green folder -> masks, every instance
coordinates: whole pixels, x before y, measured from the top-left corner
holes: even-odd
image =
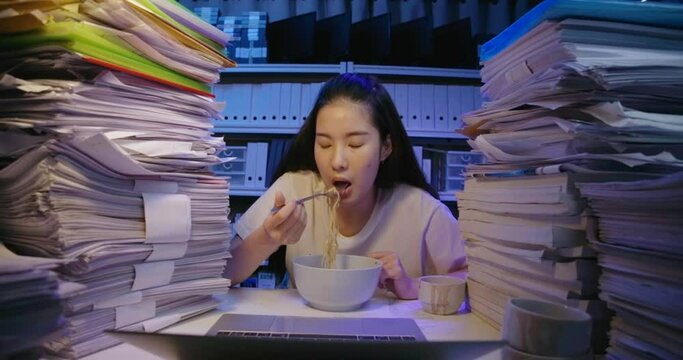
[[[211,95],[210,88],[207,84],[188,77],[161,65],[137,53],[124,42],[116,37],[108,34],[100,28],[86,22],[65,21],[61,22],[49,22],[40,29],[10,36],[0,36],[0,50],[4,51],[48,45],[57,45],[81,55],[86,61],[107,67],[116,69],[182,89],[205,95]]]
[[[148,9],[162,18],[175,26],[187,34],[202,42],[218,51],[222,51],[223,46],[208,38],[194,30],[178,22],[174,19],[162,11],[154,4],[148,0],[133,0]],[[169,0],[169,2],[175,5],[178,5],[175,0]]]

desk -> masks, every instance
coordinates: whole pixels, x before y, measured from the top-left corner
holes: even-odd
[[[350,312],[327,312],[314,309],[306,305],[294,289],[274,290],[243,288],[236,288],[219,297],[222,301],[217,309],[162,330],[166,333],[172,333],[198,335],[206,333],[222,313],[260,314],[330,317],[408,317],[414,319],[428,340],[432,341],[447,340],[497,340],[501,337],[498,331],[471,313],[462,313],[446,316],[432,315],[422,311],[418,300],[397,300],[378,291],[371,300],[358,310]],[[154,360],[161,358],[127,344],[122,344],[99,352],[83,358],[89,360],[145,359]],[[500,359],[500,350],[481,358],[489,360]]]

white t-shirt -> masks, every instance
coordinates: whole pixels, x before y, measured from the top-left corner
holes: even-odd
[[[433,274],[443,274],[457,270],[465,264],[464,243],[456,220],[449,209],[441,202],[422,189],[408,185],[399,185],[391,189],[380,190],[376,204],[370,218],[360,232],[355,235],[348,237],[338,234],[338,254],[364,255],[374,251],[392,251],[397,253],[404,268],[411,277]],[[261,225],[273,206],[276,192],[281,191],[288,202],[326,189],[322,180],[316,173],[309,171],[284,174],[259,198],[237,222],[235,228],[238,235],[244,239]],[[330,208],[325,198],[318,198],[304,203],[307,214],[307,224],[299,242],[287,246],[286,257],[286,266],[290,276],[293,276],[292,259],[299,255],[322,254],[325,243],[330,236],[329,223]]]

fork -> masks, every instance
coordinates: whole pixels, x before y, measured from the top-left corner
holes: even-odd
[[[329,191],[325,192],[320,192],[301,198],[300,198],[295,201],[299,204],[301,204],[304,202],[315,198],[321,196],[327,196],[331,197],[338,193],[334,192],[336,191]],[[273,207],[270,211],[274,213],[275,212],[277,212],[280,208],[284,207],[284,205],[282,206],[277,206]]]

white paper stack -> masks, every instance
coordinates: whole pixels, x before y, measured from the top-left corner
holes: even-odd
[[[602,275],[600,279],[601,296],[616,313],[611,325],[609,355],[615,358],[638,358],[653,357],[665,359],[680,358],[683,354],[683,304],[679,301],[683,296],[683,244],[679,241],[683,229],[683,171],[660,179],[635,182],[618,182],[598,184],[581,184],[580,189],[598,216],[599,237],[593,241],[600,253],[599,263],[602,268]]]
[[[43,352],[40,346],[43,342],[61,337],[64,333],[64,320],[62,308],[62,299],[70,294],[83,289],[82,285],[64,282],[60,283],[55,272],[50,270],[58,266],[62,261],[55,259],[24,256],[17,255],[8,249],[0,241],[0,358],[38,358]]]
[[[598,295],[606,284],[607,275],[600,277],[604,248],[595,246],[588,240],[595,237],[596,220],[600,223],[601,237],[607,228],[622,234],[630,232],[624,224],[608,225],[603,217],[595,218],[585,192],[577,189],[582,183],[608,184],[614,181],[652,181],[683,170],[683,23],[674,19],[683,17],[683,7],[679,4],[640,3],[624,1],[555,0],[542,3],[482,47],[483,108],[465,115],[463,133],[469,135],[472,148],[486,156],[488,164],[468,166],[464,192],[457,193],[461,228],[466,239],[470,270],[469,286],[473,311],[496,326],[501,326],[506,300],[511,297],[539,298],[585,309],[594,317],[593,350],[601,354],[607,345],[610,297]],[[640,204],[643,213],[630,217],[631,226],[649,228],[649,223],[658,223],[659,210],[644,205]],[[667,236],[665,229],[653,236]]]
[[[596,260],[596,253],[589,245],[586,234],[592,219],[586,215],[586,203],[579,195],[575,185],[578,180],[612,178],[612,174],[581,174],[564,172],[545,175],[525,175],[504,177],[488,176],[470,176],[466,179],[464,191],[457,193],[460,228],[466,240],[469,269],[468,283],[471,307],[476,314],[498,329],[502,326],[505,305],[510,297],[532,298],[560,303],[586,310],[596,319],[595,328],[604,332],[608,323],[606,305],[598,299],[598,283],[599,271]]]
[[[128,0],[102,1],[85,0],[63,6],[38,2],[0,4],[6,16],[0,29],[0,144],[0,225],[3,229],[3,241],[19,253],[49,257],[60,264],[56,270],[62,280],[81,283],[85,288],[65,299],[63,306],[67,331],[62,338],[52,339],[45,347],[59,357],[78,358],[119,342],[102,333],[107,329],[135,329],[154,331],[217,306],[212,294],[227,292],[231,280],[221,278],[232,234],[229,224],[228,180],[214,175],[210,167],[225,161],[217,155],[226,147],[221,137],[212,137],[212,121],[223,109],[208,92],[209,84],[218,80],[220,69],[235,64],[221,54],[228,37],[170,0],[154,0],[142,3]]]

